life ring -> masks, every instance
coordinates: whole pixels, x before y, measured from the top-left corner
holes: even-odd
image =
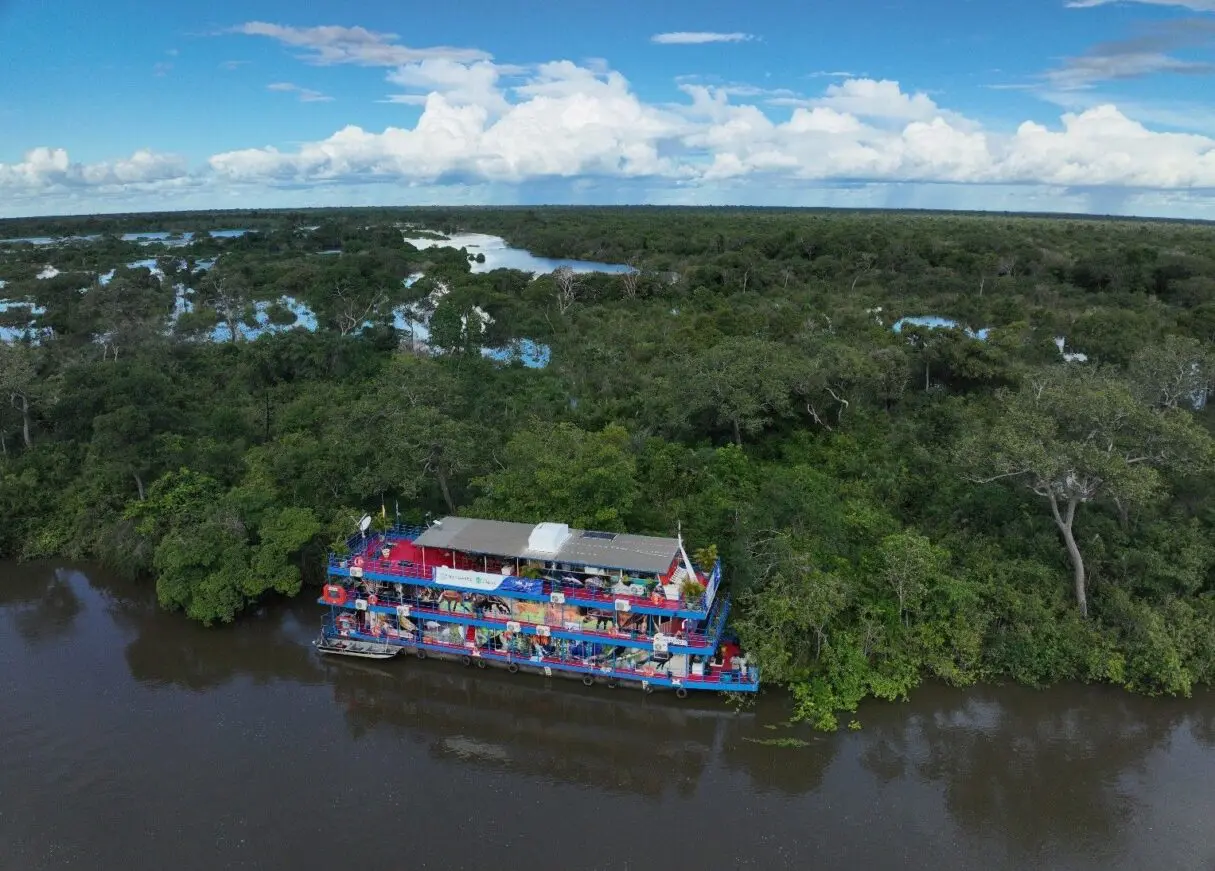
[[[593,676],[588,674],[583,676],[582,682],[585,686],[590,687],[594,685],[595,681]]]
[[[687,689],[683,687],[676,688],[675,694],[677,698],[682,699],[687,697],[688,693]]]
[[[375,606],[378,602],[378,597],[374,594],[370,594],[367,599],[369,606]]]
[[[472,660],[472,656],[467,655],[462,656],[460,661],[463,666],[467,667],[471,666]]]
[[[347,592],[344,587],[338,584],[328,584],[323,587],[322,599],[327,603],[333,605],[341,605],[345,603],[347,598]]]
[[[427,653],[424,648],[418,647],[415,652],[415,656],[419,659],[423,660],[427,658]]]
[[[364,565],[364,558],[361,556],[355,557],[352,564],[356,567],[362,568]]]
[[[507,669],[509,673],[513,674],[518,673],[519,669],[517,663],[512,662],[507,665]]]

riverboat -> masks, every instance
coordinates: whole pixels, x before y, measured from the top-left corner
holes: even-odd
[[[330,554],[327,583],[318,602],[330,609],[322,624],[321,643],[363,642],[411,652],[418,658],[456,659],[464,665],[576,679],[587,685],[636,687],[647,693],[671,689],[682,699],[691,691],[756,692],[759,685],[759,669],[748,663],[736,639],[725,632],[731,601],[721,590],[722,565],[718,558],[709,566],[694,566],[681,539],[573,529],[562,523],[533,524],[448,516],[426,527],[403,527],[368,535],[368,517],[343,554]]]

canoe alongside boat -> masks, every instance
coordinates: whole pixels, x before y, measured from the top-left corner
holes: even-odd
[[[312,643],[321,654],[340,655],[369,659],[390,659],[402,652],[403,648],[385,643],[365,641],[328,635],[324,633]]]

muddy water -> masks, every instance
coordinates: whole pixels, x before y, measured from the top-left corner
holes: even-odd
[[[777,728],[788,713],[775,693],[740,715],[715,699],[674,700],[402,658],[386,663],[323,661],[308,647],[319,618],[315,606],[301,602],[271,607],[233,627],[207,631],[157,611],[146,590],[91,569],[38,564],[0,568],[0,871],[70,868],[103,869],[556,869],[911,868],[1214,869],[1215,859],[1215,698],[1146,700],[1099,688],[920,690],[908,704],[865,706],[862,730],[829,736]],[[776,737],[798,737],[809,746],[788,748],[762,743]]]

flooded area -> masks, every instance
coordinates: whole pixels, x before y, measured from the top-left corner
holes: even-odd
[[[475,233],[462,233],[441,240],[409,238],[404,240],[420,250],[435,247],[465,248],[472,256],[483,255],[482,261],[470,260],[470,270],[476,274],[504,268],[533,273],[533,277],[567,267],[580,274],[595,272],[621,274],[632,271],[632,267],[622,264],[540,257],[525,250],[510,247],[501,237]],[[296,329],[317,330],[317,316],[303,303],[288,295],[274,300],[258,300],[253,303],[249,322],[236,325],[242,339],[254,340],[264,334]],[[37,342],[39,338],[37,317],[46,311],[32,299],[0,299],[0,341],[10,342],[26,336]],[[528,368],[542,368],[550,362],[551,352],[547,346],[524,338],[505,347],[483,347],[483,355],[500,362],[518,361]],[[429,340],[428,314],[421,314],[411,306],[398,306],[391,311],[394,329],[409,335],[410,346],[425,345]],[[193,233],[173,234],[163,231],[122,234],[121,239],[145,244],[162,243],[170,248],[188,245]],[[98,236],[38,237],[0,239],[0,255],[5,244],[28,243],[41,246],[56,246],[96,240]],[[194,311],[193,291],[183,283],[173,284],[174,307],[168,328],[172,328],[182,314]],[[165,277],[154,257],[125,262],[126,269],[146,268],[161,281]],[[216,324],[209,334],[210,341],[223,342],[232,340],[231,328],[223,322]],[[238,229],[209,231],[212,238],[236,238],[254,230]],[[49,263],[36,277],[48,280],[62,274],[59,268]],[[104,287],[112,282],[118,268],[96,275],[97,284]],[[192,261],[194,269],[207,270],[215,264],[215,258]],[[402,281],[408,288],[424,276],[415,272]],[[317,252],[323,255],[341,255],[341,250]],[[187,260],[180,260],[180,269],[188,268]],[[0,291],[6,282],[0,281]]]
[[[120,581],[95,568],[36,563],[0,565],[0,653],[5,759],[0,771],[0,871],[69,868],[177,869],[375,867],[406,868],[660,868],[1203,869],[1215,868],[1215,698],[1145,699],[1099,687],[920,689],[907,704],[868,704],[858,713],[863,729],[828,735],[780,727],[788,712],[781,693],[771,692],[741,714],[718,698],[680,700],[403,658],[386,663],[323,661],[310,647],[322,610],[309,601],[274,604],[230,627],[206,630],[157,609],[148,586]]]
[[[526,250],[510,247],[503,238],[486,234],[474,233],[459,233],[444,239],[412,238],[407,235],[405,241],[422,250],[434,247],[448,247],[467,250],[470,255],[484,255],[484,261],[470,261],[471,271],[475,273],[489,272],[498,269],[510,269],[537,274],[547,274],[565,266],[576,273],[601,272],[611,274],[623,274],[633,271],[633,267],[622,264],[543,257],[535,255]]]

